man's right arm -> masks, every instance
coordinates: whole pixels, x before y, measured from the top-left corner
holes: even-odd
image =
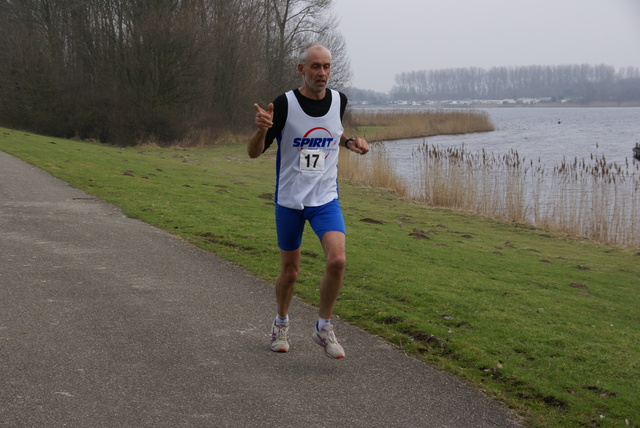
[[[258,129],[251,135],[247,148],[248,154],[250,158],[257,158],[264,152],[266,135],[268,130],[273,124],[273,110],[274,108],[272,103],[270,103],[267,110],[262,109],[258,104],[253,104],[256,111],[255,123]]]
[[[260,156],[264,152],[265,140],[267,131],[262,129],[257,129],[252,135],[249,140],[247,148],[248,154],[250,158],[256,158]]]

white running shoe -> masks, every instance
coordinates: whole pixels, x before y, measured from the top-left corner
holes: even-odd
[[[289,325],[288,323],[286,324],[273,324],[272,326],[271,341],[270,346],[272,351],[277,352],[287,352],[289,349],[288,333]]]
[[[324,347],[325,354],[331,358],[339,359],[345,357],[345,353],[343,348],[338,342],[335,336],[332,325],[328,325],[319,331],[316,328],[312,337],[317,344]]]

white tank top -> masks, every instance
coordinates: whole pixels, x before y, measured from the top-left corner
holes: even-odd
[[[287,119],[278,142],[276,169],[277,176],[275,202],[282,206],[295,209],[320,206],[338,198],[337,179],[339,144],[343,131],[340,115],[340,94],[332,89],[332,102],[328,113],[321,117],[312,117],[307,115],[300,106],[293,91],[287,92],[288,110]]]

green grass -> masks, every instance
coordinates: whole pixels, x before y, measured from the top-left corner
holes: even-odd
[[[340,188],[348,235],[346,283],[336,308],[336,315],[402,348],[404,352],[451,373],[504,402],[524,417],[529,426],[640,426],[640,317],[638,309],[640,282],[640,255],[635,251],[599,245],[532,228],[446,210],[434,209],[400,200],[387,191],[340,182]],[[165,229],[242,266],[272,283],[280,265],[273,221],[274,154],[250,161],[243,145],[218,146],[208,149],[181,150],[138,148],[121,148],[45,137],[0,128],[0,149],[19,157],[92,194],[122,207],[126,214]],[[304,232],[302,271],[297,289],[298,296],[312,304],[318,304],[318,281],[323,269],[322,249],[312,231]]]

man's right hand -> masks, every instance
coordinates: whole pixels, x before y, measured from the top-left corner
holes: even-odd
[[[256,126],[260,129],[265,131],[273,126],[273,111],[274,107],[271,102],[268,106],[267,110],[262,109],[258,104],[253,104],[256,111],[255,122]]]
[[[274,107],[271,102],[268,106],[267,110],[262,109],[258,104],[253,104],[256,111],[255,122],[258,129],[253,133],[249,140],[248,146],[247,148],[249,157],[256,158],[260,156],[264,150],[265,144],[265,139],[267,132],[267,130],[273,126],[273,113]]]

